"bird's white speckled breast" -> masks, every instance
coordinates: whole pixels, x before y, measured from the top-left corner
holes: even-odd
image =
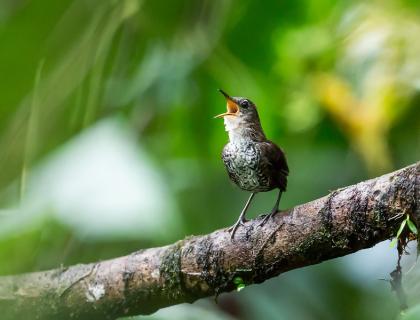
[[[256,143],[242,139],[238,141],[229,142],[225,147],[222,154],[222,158],[230,177],[241,189],[253,192],[266,191],[268,187],[268,180],[263,176],[259,166],[260,162],[260,152]]]

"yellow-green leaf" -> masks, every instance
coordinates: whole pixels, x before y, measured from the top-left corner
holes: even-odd
[[[404,220],[401,224],[396,236],[398,238],[399,238],[407,222],[407,220],[408,219]]]
[[[245,284],[242,283],[242,284],[237,285],[237,290],[238,292],[244,289],[245,288]]]
[[[396,244],[398,240],[398,238],[395,238],[391,241],[390,246],[391,248],[395,247]]]
[[[415,225],[409,218],[408,216],[407,218],[407,224],[409,228],[413,234],[417,235],[418,233],[417,227]]]
[[[233,280],[233,282],[236,286],[237,285],[243,284],[243,280],[242,278],[238,276],[239,277],[235,277]]]

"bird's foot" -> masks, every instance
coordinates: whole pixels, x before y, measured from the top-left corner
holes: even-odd
[[[239,218],[235,224],[229,228],[228,227],[228,231],[230,234],[230,238],[233,239],[236,231],[240,225],[243,226],[244,226],[247,221],[246,219],[242,217],[243,218]]]
[[[257,226],[260,227],[262,226],[271,218],[279,211],[275,210],[272,210],[269,214],[265,215],[263,219]]]

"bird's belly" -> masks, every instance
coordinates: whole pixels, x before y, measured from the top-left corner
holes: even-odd
[[[229,144],[225,149],[223,153],[223,159],[230,178],[242,189],[253,192],[267,191],[271,189],[268,177],[265,176],[260,164],[260,153],[254,144]]]

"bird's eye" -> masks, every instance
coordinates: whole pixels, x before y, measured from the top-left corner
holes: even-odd
[[[241,101],[240,104],[241,107],[246,108],[249,106],[249,101],[245,99]]]

